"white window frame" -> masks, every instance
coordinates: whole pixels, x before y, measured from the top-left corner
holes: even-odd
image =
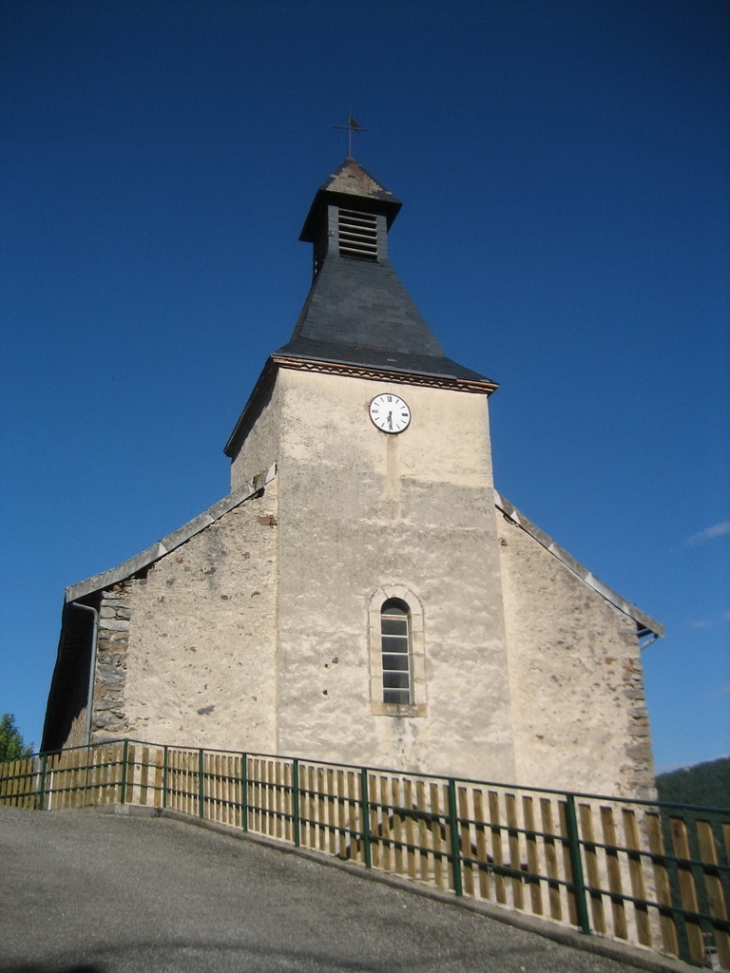
[[[413,591],[400,584],[388,584],[379,587],[371,596],[368,607],[370,662],[371,702],[372,712],[378,716],[397,716],[420,717],[426,715],[426,701],[424,614],[420,600]],[[410,703],[385,703],[384,695],[382,629],[382,609],[384,604],[393,599],[404,602],[409,611],[410,673]]]

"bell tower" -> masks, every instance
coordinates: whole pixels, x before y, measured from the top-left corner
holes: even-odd
[[[277,752],[503,780],[514,779],[513,737],[487,407],[496,383],[448,358],[389,262],[388,233],[403,204],[349,157],[316,192],[299,239],[313,246],[313,282],[290,341],[270,357],[225,449],[232,462],[232,488],[276,464],[278,549],[276,567],[277,687]]]

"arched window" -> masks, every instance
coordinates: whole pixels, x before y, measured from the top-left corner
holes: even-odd
[[[370,696],[373,715],[385,717],[425,717],[427,713],[424,623],[424,611],[419,598],[414,591],[399,583],[386,583],[374,590],[368,601],[368,633],[370,664]]]
[[[381,638],[383,685],[383,702],[393,704],[411,704],[412,700],[411,624],[409,607],[403,600],[392,598],[384,602],[381,609]]]

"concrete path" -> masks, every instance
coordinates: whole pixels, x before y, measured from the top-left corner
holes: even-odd
[[[628,965],[562,945],[448,903],[438,902],[295,855],[169,819],[80,811],[36,812],[0,807],[0,973],[263,973],[450,973],[621,973]]]

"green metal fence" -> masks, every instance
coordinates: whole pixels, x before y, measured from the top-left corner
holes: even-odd
[[[730,929],[726,904],[730,898],[730,811],[556,791],[328,763],[297,758],[154,745],[132,740],[120,740],[0,764],[0,803],[44,810],[121,803],[170,809],[398,875],[462,896],[491,902],[575,927],[586,934],[606,936],[680,957],[696,965],[714,964],[716,969],[730,969]]]

